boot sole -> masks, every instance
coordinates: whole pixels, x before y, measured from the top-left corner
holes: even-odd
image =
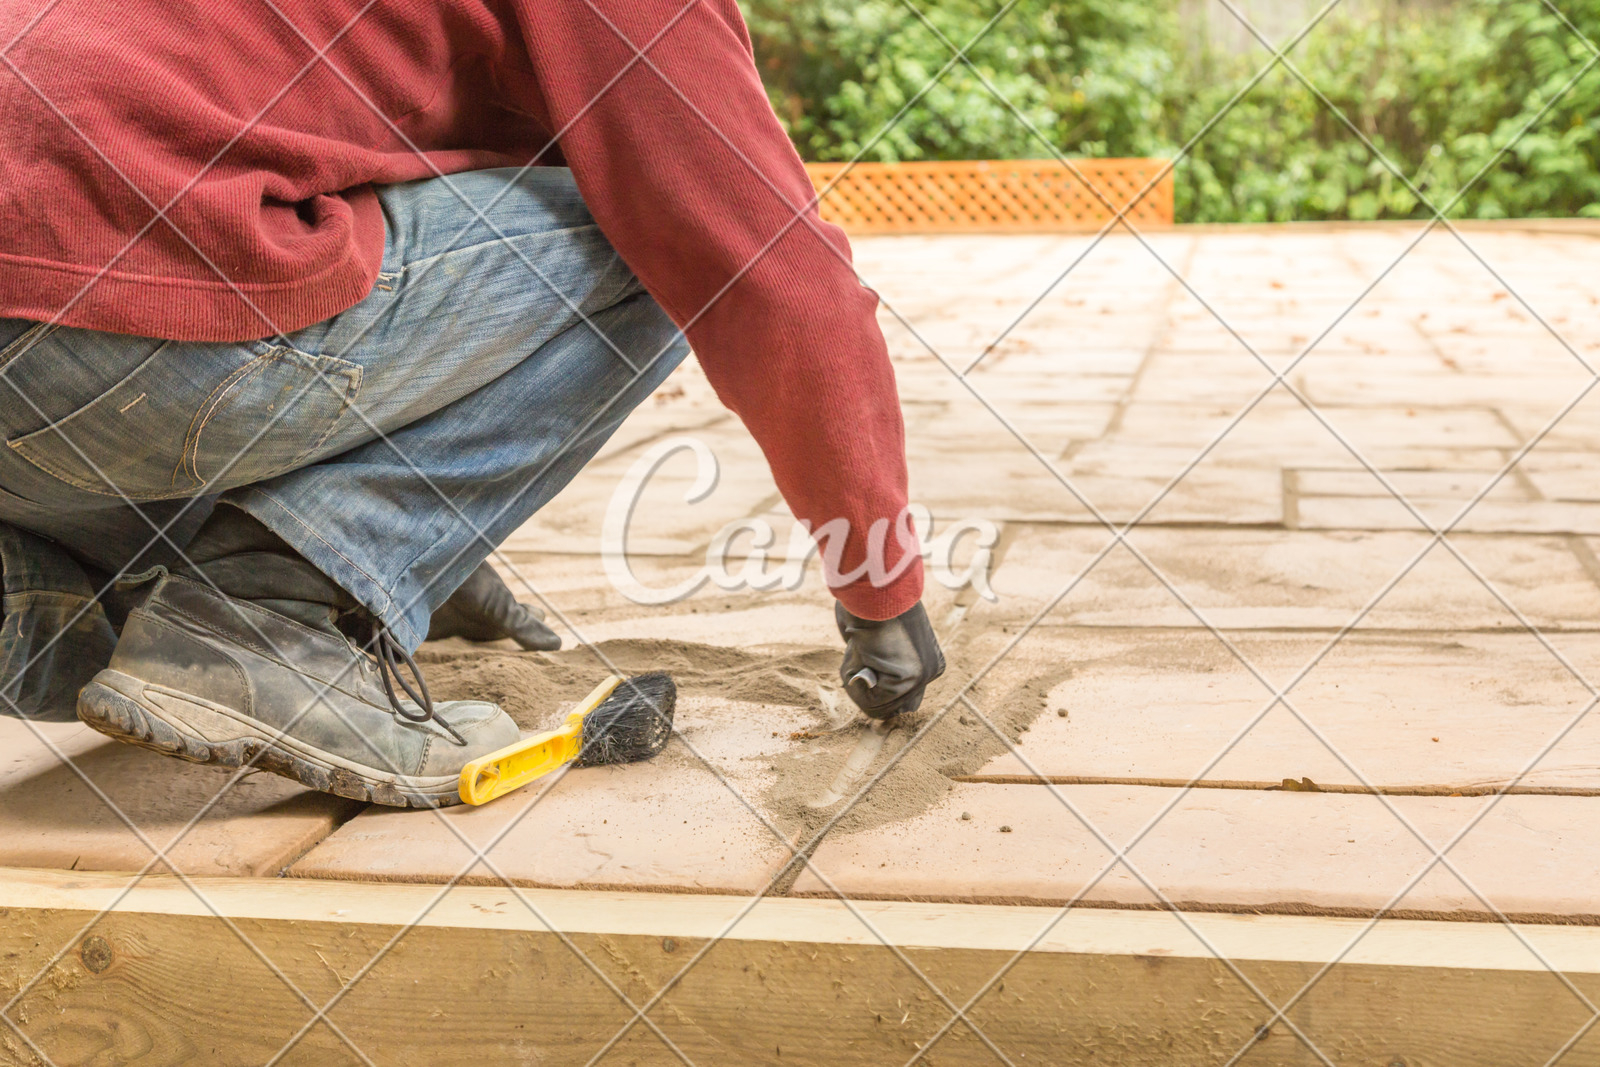
[[[195,763],[237,768],[248,765],[286,777],[315,790],[355,800],[397,807],[433,808],[460,804],[458,776],[411,779],[306,750],[288,736],[282,737],[225,707],[163,687],[149,686],[134,677],[109,669],[101,671],[79,694],[77,716],[90,727],[117,740]],[[224,730],[239,735],[218,740],[214,736]]]

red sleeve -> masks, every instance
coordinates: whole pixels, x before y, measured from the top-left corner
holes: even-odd
[[[908,560],[893,531],[907,501],[903,427],[893,373],[875,316],[876,295],[856,280],[845,235],[810,211],[804,221],[792,222],[814,190],[762,87],[735,0],[514,0],[537,80],[565,158],[598,224],[637,276],[686,334],[719,398],[741,418],[760,445],[786,502],[815,529],[842,518],[851,532],[841,560],[845,574],[862,566],[874,523],[888,522],[881,566],[900,575],[887,583],[864,576],[833,591],[850,611],[871,620],[892,617],[910,608],[922,595],[921,559]],[[650,60],[636,62],[632,41]]]

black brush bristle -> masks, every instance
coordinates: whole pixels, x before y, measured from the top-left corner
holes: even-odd
[[[584,717],[582,749],[576,761],[581,767],[639,761],[653,757],[663,749],[671,736],[677,686],[665,672],[651,672],[626,679],[593,711]]]

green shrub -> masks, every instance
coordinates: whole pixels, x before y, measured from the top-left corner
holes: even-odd
[[[1171,155],[1192,138],[1267,60],[1263,51],[1237,57],[1194,47],[1170,0],[1022,0],[986,29],[1001,4],[967,0],[744,0],[759,61],[778,115],[807,159],[1047,158],[1054,147],[1072,156]],[[1589,46],[1540,0],[1466,0],[1420,7],[1397,0],[1347,0],[1364,6],[1335,12],[1292,50],[1289,59],[1424,196],[1457,217],[1600,215],[1600,66],[1594,67],[1546,113],[1540,112],[1593,57]],[[1262,79],[1200,140],[1176,170],[1179,219],[1187,221],[1263,221],[1427,217],[1428,210],[1396,175],[1305,86],[1281,67]],[[1589,40],[1600,39],[1600,0],[1554,0]],[[954,53],[929,24],[957,46],[968,45],[975,72],[958,64],[918,96]],[[1463,186],[1488,165],[1484,177],[1462,193]]]
[[[1002,5],[978,0],[918,0],[916,7],[901,0],[745,0],[759,63],[775,108],[805,159],[896,160],[1049,157],[1053,143],[1077,154],[1103,154],[1108,146],[1157,145],[1162,89],[1171,81],[1170,16],[1160,5],[1133,0],[1020,0],[985,32]],[[975,38],[969,54],[976,72],[958,64],[918,98],[931,79]],[[980,75],[1002,94],[1010,107],[984,88]],[[1049,143],[1032,135],[1027,124],[1035,126]],[[906,115],[890,123],[909,102]]]
[[[1592,69],[1541,118],[1540,112],[1592,56],[1586,45],[1538,0],[1458,3],[1446,12],[1393,7],[1376,17],[1343,16],[1315,29],[1288,57],[1384,158],[1370,149],[1309,89],[1281,67],[1262,81],[1200,142],[1180,169],[1177,189],[1180,217],[1192,221],[1265,221],[1426,217],[1430,215],[1394,170],[1437,206],[1457,217],[1555,216],[1600,213],[1600,69]],[[1171,95],[1170,129],[1174,143],[1202,125],[1248,77],[1247,62],[1204,56],[1189,63],[1179,80],[1195,87],[1192,93]],[[1569,17],[1590,32],[1600,29],[1600,2],[1567,3]],[[1463,186],[1488,165],[1489,169],[1463,193]]]

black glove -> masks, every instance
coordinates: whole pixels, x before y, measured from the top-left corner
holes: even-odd
[[[561,638],[542,622],[543,614],[538,608],[518,602],[489,563],[484,561],[431,617],[428,640],[456,637],[479,642],[511,638],[525,650],[553,651],[561,647]]]
[[[846,647],[839,675],[851,699],[871,718],[884,719],[919,708],[927,685],[945,671],[945,661],[924,608],[920,603],[893,619],[878,621],[860,619],[836,602],[835,609],[836,621]]]

